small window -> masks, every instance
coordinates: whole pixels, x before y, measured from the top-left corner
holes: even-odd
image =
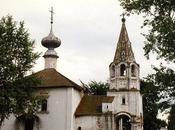
[[[136,76],[136,72],[135,65],[132,65],[131,68],[131,76],[134,77]]]
[[[125,97],[122,97],[122,103],[123,105],[127,103],[126,102]]]
[[[47,111],[47,99],[43,99],[41,102],[41,111]]]
[[[78,127],[78,130],[81,130],[81,127]]]
[[[126,66],[123,64],[121,64],[120,69],[120,76],[126,76]]]
[[[115,65],[112,65],[111,74],[112,79],[114,76],[115,78]]]

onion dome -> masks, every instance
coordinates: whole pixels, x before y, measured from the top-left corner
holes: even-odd
[[[52,28],[51,26],[51,30],[48,36],[43,38],[41,42],[44,47],[49,48],[56,48],[60,46],[61,42],[61,40],[53,34]]]
[[[53,48],[52,49],[59,47],[61,43],[61,40],[53,34],[53,28],[52,30],[53,20],[53,15],[54,11],[53,13],[53,7],[51,7],[51,12],[50,10],[51,14],[51,23],[50,21],[51,25],[51,29],[50,32],[48,36],[43,38],[41,42],[43,46],[49,49]]]

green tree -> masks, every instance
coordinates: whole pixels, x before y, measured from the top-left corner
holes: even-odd
[[[166,126],[166,122],[157,118],[158,113],[160,104],[159,103],[160,99],[159,94],[159,86],[155,86],[154,83],[155,82],[150,81],[152,80],[147,79],[144,81],[143,79],[141,82],[141,92],[143,95],[143,109],[144,125],[144,130],[160,130],[160,128]]]
[[[138,14],[142,14],[144,18],[143,27],[147,26],[149,30],[147,34],[144,34],[144,35],[146,39],[144,48],[146,57],[149,58],[150,52],[156,53],[157,54],[157,58],[162,58],[169,62],[173,64],[175,63],[175,10],[175,1],[173,0],[120,0],[121,4],[121,6],[125,9],[127,13],[131,14],[134,13]],[[172,106],[174,102],[172,102],[175,98],[175,74],[174,70],[161,65],[160,68],[158,68],[154,67],[155,73],[151,75],[149,75],[150,80],[154,81],[154,85],[156,85],[160,87],[160,89],[159,94],[161,98],[161,102],[160,106],[161,110],[164,110],[171,107]]]
[[[158,58],[164,58],[169,61],[171,61],[175,63],[175,52],[174,54],[175,46],[175,14],[174,16],[175,10],[175,1],[173,0],[120,0],[122,6],[127,12],[128,13],[133,13],[140,14],[144,15],[144,20],[143,27],[146,26],[149,28],[149,33],[144,35],[147,41],[145,43],[145,48],[144,46],[146,56],[149,56],[149,52],[155,52],[158,54]]]
[[[155,73],[150,75],[149,78],[153,83],[154,81],[154,85],[160,86],[159,87],[159,92],[158,90],[159,97],[160,97],[162,101],[160,101],[160,108],[162,111],[166,109],[169,109],[173,103],[175,98],[175,73],[173,69],[172,71],[172,69],[161,66],[161,68],[160,69],[155,67],[154,68]]]
[[[109,84],[108,83],[93,81],[89,82],[88,84],[84,84],[82,81],[82,85],[87,88],[91,90],[89,91],[94,95],[106,95],[107,94],[107,90],[109,90]]]
[[[21,114],[30,114],[35,113],[38,106],[37,99],[33,96],[32,91],[33,93],[33,89],[32,87],[37,85],[39,82],[38,80],[31,76],[29,76],[25,77],[27,72],[28,71],[32,68],[34,64],[36,59],[39,57],[39,53],[34,53],[33,50],[34,41],[29,38],[29,34],[28,32],[24,27],[24,22],[21,22],[17,23],[17,22],[13,20],[12,16],[1,17],[3,18],[0,21],[0,57],[1,55],[0,62],[0,116],[0,127],[4,119],[8,118],[11,113],[12,115],[12,113],[16,115]]]

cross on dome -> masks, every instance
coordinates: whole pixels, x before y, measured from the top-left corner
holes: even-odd
[[[53,8],[52,6],[50,11],[51,15],[51,24],[53,24],[53,15],[54,13]]]

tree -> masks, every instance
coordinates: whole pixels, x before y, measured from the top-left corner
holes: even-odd
[[[145,26],[149,27],[149,33],[144,35],[146,39],[144,50],[145,50],[145,56],[149,56],[150,51],[158,53],[158,58],[165,58],[166,60],[171,61],[175,63],[175,52],[174,54],[175,46],[175,14],[174,16],[175,10],[175,1],[173,0],[120,0],[122,6],[127,12],[128,13],[132,13],[143,14],[144,16],[144,20],[143,27]]]
[[[106,95],[107,94],[107,90],[109,90],[109,84],[108,83],[93,81],[89,82],[91,83],[85,84],[82,82],[82,85],[87,88],[89,88],[91,93],[94,95]]]
[[[157,118],[158,113],[160,104],[159,103],[160,99],[159,94],[159,86],[155,86],[153,82],[151,80],[147,79],[144,81],[143,79],[141,82],[141,92],[143,95],[143,109],[144,125],[144,130],[160,130],[160,128],[166,126],[166,122]]]
[[[33,50],[34,41],[29,38],[29,34],[28,32],[24,27],[24,22],[19,22],[19,24],[15,21],[13,20],[12,16],[1,17],[3,18],[0,21],[0,57],[1,55],[0,62],[0,116],[0,127],[4,120],[4,119],[8,118],[11,113],[12,115],[12,113],[16,115],[23,114],[30,114],[35,113],[36,110],[38,105],[37,100],[37,98],[33,96],[32,91],[33,93],[33,89],[32,87],[37,85],[39,82],[35,77],[29,76],[25,77],[27,72],[28,71],[32,68],[34,64],[36,59],[39,57],[39,53],[34,53]]]
[[[161,68],[159,69],[155,67],[154,66],[155,73],[150,75],[149,76],[149,80],[150,80],[155,83],[153,84],[159,86],[159,91],[158,91],[159,93],[158,94],[162,101],[160,101],[161,105],[160,108],[162,111],[166,109],[169,109],[170,108],[173,103],[174,105],[175,93],[175,73],[173,69],[172,71],[172,69],[161,66]]]
[[[144,48],[146,57],[149,58],[150,52],[154,52],[157,54],[157,58],[162,58],[169,62],[173,64],[175,63],[175,10],[175,1],[173,0],[120,0],[121,4],[121,6],[125,9],[127,13],[132,14],[132,13],[141,14],[144,16],[144,20],[143,27],[148,26],[149,30],[148,34],[144,34],[144,35],[146,39]],[[161,110],[164,110],[171,107],[174,103],[175,102],[171,102],[175,99],[175,73],[173,69],[160,65],[160,68],[158,68],[154,67],[155,73],[147,77],[154,82],[154,85],[160,86],[160,90],[159,93],[161,97]]]

